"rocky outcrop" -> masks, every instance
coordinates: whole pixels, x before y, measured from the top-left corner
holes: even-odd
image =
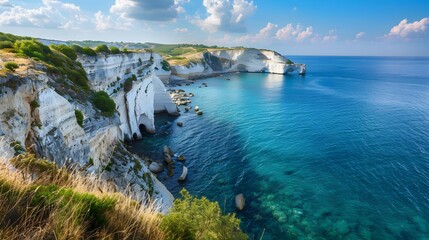
[[[278,74],[285,74],[297,71],[301,74],[305,74],[305,65],[293,63],[283,56],[274,51],[254,49],[232,49],[230,50],[220,50],[208,51],[201,54],[199,62],[191,62],[185,66],[172,66],[171,69],[173,75],[184,78],[199,78],[223,73],[240,72],[262,72]]]

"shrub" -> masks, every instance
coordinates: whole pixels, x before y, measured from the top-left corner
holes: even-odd
[[[96,56],[97,54],[93,49],[88,47],[84,47],[83,49],[83,53],[89,56]]]
[[[168,62],[164,60],[160,63],[162,64],[162,69],[165,71],[170,71],[170,66]]]
[[[133,80],[132,78],[128,78],[124,83],[124,90],[126,93],[130,91],[132,88],[133,84]]]
[[[29,57],[36,57],[41,60],[47,60],[47,56],[48,54],[52,54],[52,52],[49,47],[35,40],[19,40],[14,43],[14,48],[18,54],[19,53],[20,53],[25,55]]]
[[[161,223],[161,228],[167,235],[167,239],[247,239],[247,236],[240,230],[240,220],[236,218],[234,214],[229,214],[223,215],[217,202],[211,202],[204,197],[201,198],[193,197],[184,189],[181,191],[182,199],[176,199],[169,214],[164,216]]]
[[[18,67],[19,69],[19,66],[14,62],[6,62],[4,65],[5,68],[9,70],[14,72]]]
[[[75,45],[72,45],[71,47],[76,53],[85,54],[84,50],[81,46],[77,45],[73,44]]]
[[[119,48],[115,47],[116,46],[112,46],[111,48],[110,46],[110,52],[113,54],[119,54],[120,52]]]
[[[75,111],[75,115],[77,120],[78,125],[81,127],[83,127],[83,121],[84,117],[81,111],[76,109]]]
[[[123,48],[122,51],[124,53],[130,53],[130,52],[127,48]]]
[[[62,53],[72,60],[75,61],[77,59],[77,55],[75,50],[71,47],[65,45],[61,45],[55,46],[57,45],[52,45],[51,47]]]
[[[103,91],[99,91],[99,92],[94,93],[93,98],[93,102],[95,107],[102,111],[103,114],[107,116],[113,116],[116,107],[115,102],[111,99],[107,93]]]
[[[95,50],[96,52],[101,53],[110,53],[110,50],[106,44],[102,44],[102,45],[97,46]]]
[[[37,108],[40,107],[39,103],[35,100],[34,100],[30,102],[30,107],[32,112],[33,111]]]
[[[0,49],[9,48],[13,48],[13,43],[10,41],[0,41]]]

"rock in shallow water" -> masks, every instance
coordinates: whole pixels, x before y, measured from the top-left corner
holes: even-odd
[[[149,166],[149,170],[154,173],[158,173],[163,171],[163,167],[164,168],[162,164],[156,162],[152,162]]]
[[[238,194],[237,196],[236,194],[235,200],[236,206],[238,210],[243,210],[245,205],[245,199],[243,194]]]
[[[181,175],[178,180],[181,181],[185,180],[187,176],[188,171],[187,167],[183,166],[183,170]]]

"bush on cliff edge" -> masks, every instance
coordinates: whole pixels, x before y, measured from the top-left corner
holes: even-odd
[[[182,199],[176,199],[169,214],[163,217],[161,224],[161,228],[167,235],[167,239],[232,239],[236,240],[247,239],[247,235],[240,230],[240,220],[235,217],[235,214],[229,214],[223,215],[220,207],[217,202],[210,202],[207,198],[203,197],[201,198],[193,197],[184,189],[181,191]]]

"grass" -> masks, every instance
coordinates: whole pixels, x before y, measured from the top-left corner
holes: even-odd
[[[11,173],[6,165],[0,164],[0,221],[0,236],[7,236],[7,239],[156,239],[166,239],[165,235],[160,228],[162,217],[157,211],[159,205],[147,198],[140,203],[122,194],[115,192],[109,184],[93,177],[84,176],[77,171],[69,171],[63,168],[58,168],[52,163],[46,160],[37,159],[34,155],[26,153],[17,156],[10,162],[19,170]]]

